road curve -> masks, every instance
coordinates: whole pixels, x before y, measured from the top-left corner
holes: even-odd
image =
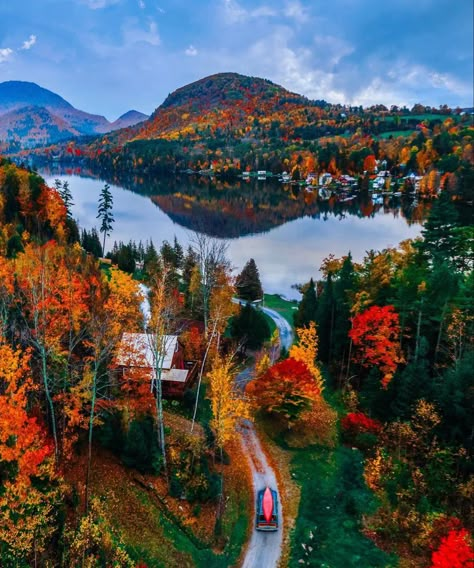
[[[283,538],[283,512],[275,472],[269,464],[263,451],[256,431],[251,421],[245,420],[241,428],[241,435],[242,443],[250,465],[254,492],[254,504],[256,504],[258,491],[267,487],[277,490],[279,511],[279,527],[277,532],[264,532],[255,530],[255,519],[252,519],[253,525],[252,535],[241,568],[277,568],[281,554]],[[263,311],[275,321],[280,333],[280,343],[276,357],[279,357],[279,349],[283,347],[288,350],[293,342],[293,331],[288,322],[274,310],[261,307]],[[247,366],[236,378],[236,382],[242,390],[248,381],[252,379],[252,368]]]
[[[259,308],[266,314],[273,319],[278,328],[280,336],[280,345],[288,351],[293,342],[293,331],[291,326],[288,321],[284,318],[276,311],[265,307]]]

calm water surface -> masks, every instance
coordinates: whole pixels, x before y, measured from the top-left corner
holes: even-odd
[[[174,235],[185,248],[192,239],[194,230],[229,239],[228,253],[237,274],[250,257],[255,258],[265,291],[269,293],[279,293],[292,298],[300,297],[291,285],[308,281],[310,277],[318,277],[322,260],[331,253],[339,257],[351,252],[355,261],[361,260],[367,251],[397,245],[401,240],[418,236],[421,230],[421,219],[426,212],[413,205],[387,198],[383,202],[375,205],[369,197],[362,202],[358,199],[341,203],[334,200],[320,202],[312,195],[294,188],[284,187],[277,182],[225,183],[189,178],[149,182],[138,180],[131,182],[110,183],[114,201],[113,211],[115,220],[112,234],[105,246],[110,249],[114,241],[147,241],[152,239],[157,249],[164,239],[172,242]],[[97,204],[104,180],[66,174],[60,171],[43,171],[42,174],[51,186],[57,178],[68,182],[74,198],[73,214],[82,228],[98,227]]]

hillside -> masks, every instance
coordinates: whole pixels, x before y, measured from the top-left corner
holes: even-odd
[[[62,140],[77,136],[81,134],[79,130],[75,129],[72,125],[59,116],[54,115],[46,108],[39,106],[26,106],[17,109],[11,110],[0,117],[0,139],[10,143],[15,142],[20,143],[24,148],[35,146],[39,144],[45,144],[50,143],[55,140]]]
[[[147,116],[136,111],[129,111],[112,123],[107,120],[104,116],[93,114],[77,109],[57,94],[34,83],[19,81],[9,81],[0,84],[0,140],[7,142],[12,148],[29,147],[40,144],[50,144],[81,135],[88,135],[101,134],[132,125],[144,120]]]
[[[419,189],[422,194],[433,196],[441,189],[447,188],[466,201],[472,200],[472,180],[474,165],[472,116],[459,109],[450,109],[445,104],[436,109],[418,103],[411,108],[379,105],[368,107],[329,104],[323,100],[312,101],[264,79],[229,73],[221,73],[207,77],[178,89],[169,95],[147,120],[91,140],[64,142],[35,152],[36,160],[47,162],[51,155],[59,155],[63,163],[70,163],[79,154],[94,171],[121,176],[138,175],[173,175],[181,171],[201,173],[232,178],[243,172],[263,170],[277,175],[287,172],[295,183],[317,173],[328,173],[336,179],[345,173],[356,177],[359,188],[366,188],[379,170],[389,173],[391,187],[407,190]]]
[[[140,123],[144,121],[149,118],[148,115],[135,110],[130,110],[122,115],[115,121],[111,125],[111,130],[117,130],[135,125]]]
[[[22,81],[7,81],[0,84],[0,114],[25,106],[38,106],[45,107],[49,109],[73,109],[73,106],[57,94],[45,89],[34,83]]]
[[[176,140],[184,137],[197,140],[238,132],[241,137],[251,131],[261,120],[265,130],[276,127],[271,123],[283,121],[289,124],[298,124],[301,119],[301,113],[310,108],[314,110],[313,118],[318,116],[318,105],[325,105],[324,101],[313,102],[300,95],[293,93],[265,79],[250,77],[233,73],[220,73],[202,79],[178,89],[169,95],[150,117],[140,127],[129,132],[120,132],[115,139],[120,143],[133,139],[150,139],[163,138],[169,140]]]

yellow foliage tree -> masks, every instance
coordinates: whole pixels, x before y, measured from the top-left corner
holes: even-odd
[[[236,423],[241,419],[249,417],[249,408],[247,402],[236,389],[234,378],[235,373],[233,369],[232,358],[217,356],[214,360],[212,368],[208,375],[209,383],[209,396],[211,403],[212,419],[210,424],[214,431],[216,436],[216,443],[221,450],[227,441],[232,439],[235,434]]]
[[[321,392],[324,388],[324,382],[319,369],[316,364],[316,360],[318,352],[318,338],[316,326],[314,322],[310,322],[308,327],[297,328],[296,332],[298,339],[298,344],[293,345],[290,350],[289,355],[292,358],[305,364],[314,378],[317,385]]]

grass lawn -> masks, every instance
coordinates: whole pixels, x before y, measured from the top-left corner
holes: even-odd
[[[386,554],[362,533],[362,516],[373,511],[377,504],[372,492],[368,490],[363,479],[363,458],[360,452],[344,446],[333,448],[314,447],[293,452],[292,471],[295,479],[301,486],[301,497],[299,511],[294,532],[289,568],[301,567],[303,559],[305,566],[340,568],[387,568],[397,566],[396,556]]]
[[[293,320],[293,315],[296,310],[298,306],[298,302],[295,300],[287,300],[278,294],[264,294],[264,306],[273,310],[277,312],[289,322],[292,327],[294,327]]]
[[[417,131],[414,130],[400,130],[396,131],[392,131],[384,132],[377,137],[383,139],[388,139],[391,135],[393,138],[402,137],[407,137],[411,135],[415,132]]]

